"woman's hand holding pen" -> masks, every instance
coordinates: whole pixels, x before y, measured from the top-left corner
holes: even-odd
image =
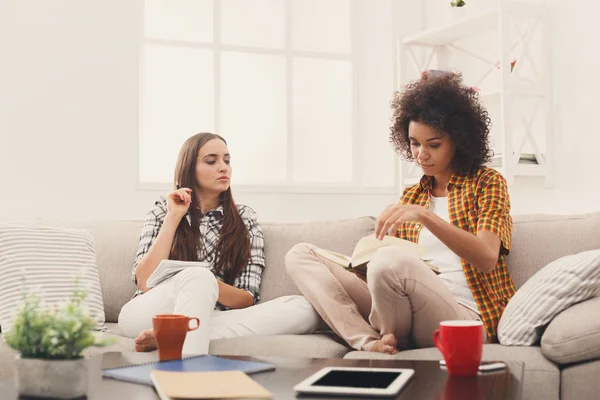
[[[179,220],[185,216],[188,211],[192,201],[192,189],[186,188],[181,188],[169,193],[167,197],[167,214],[171,215]]]

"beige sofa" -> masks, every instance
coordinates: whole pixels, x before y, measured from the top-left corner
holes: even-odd
[[[592,399],[600,395],[600,298],[576,305],[559,315],[550,325],[540,347],[510,347],[494,344],[484,345],[484,360],[521,360],[524,364],[524,374],[515,378],[522,379],[523,399]],[[575,216],[522,216],[514,218],[513,246],[508,261],[509,269],[518,287],[547,263],[561,256],[600,247],[600,214]],[[263,223],[265,238],[267,267],[264,274],[261,290],[262,302],[284,295],[298,293],[297,289],[287,276],[284,267],[284,255],[294,244],[308,242],[346,254],[350,253],[358,239],[372,232],[375,220],[369,216],[349,220],[306,223]],[[101,281],[107,325],[112,335],[118,337],[119,343],[107,348],[92,348],[89,352],[112,351],[132,351],[132,340],[121,336],[117,321],[120,309],[131,297],[135,290],[130,275],[142,221],[103,221],[77,226],[91,230],[95,238],[99,272]],[[211,342],[210,353],[225,355],[261,355],[317,357],[424,359],[437,360],[442,356],[436,348],[403,351],[393,357],[374,353],[353,351],[329,333],[311,335],[256,337],[218,340]],[[584,330],[588,339],[583,347],[580,343]],[[589,323],[595,324],[596,331],[590,333]],[[1,341],[0,351],[10,351]]]

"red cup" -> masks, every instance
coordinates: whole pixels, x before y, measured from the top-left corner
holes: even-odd
[[[153,330],[156,338],[159,357],[159,361],[177,360],[182,358],[182,348],[188,331],[197,330],[200,325],[199,319],[194,317],[188,317],[184,315],[160,314],[153,317]],[[196,326],[190,328],[189,324],[192,320],[196,322]]]
[[[444,356],[448,372],[450,376],[465,377],[476,376],[481,359],[483,340],[483,324],[481,321],[469,320],[453,320],[449,321],[442,321],[439,328],[434,333],[433,339],[436,346]]]

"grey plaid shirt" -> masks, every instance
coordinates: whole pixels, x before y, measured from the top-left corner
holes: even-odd
[[[257,222],[256,214],[253,209],[245,205],[237,204],[238,212],[248,229],[251,247],[251,255],[247,266],[235,280],[233,286],[248,291],[254,298],[255,303],[259,300],[259,290],[261,282],[262,273],[265,267],[264,240],[262,229]],[[141,234],[137,253],[132,272],[132,280],[137,285],[135,270],[140,261],[149,250],[152,244],[157,237],[167,212],[167,200],[162,195],[155,203],[155,208],[148,213]],[[215,254],[215,247],[220,236],[220,232],[222,227],[223,207],[221,206],[208,212],[201,217],[200,224],[201,235],[204,239],[205,253],[201,255],[198,261],[211,263],[211,270],[217,279],[223,280],[223,276],[216,273],[214,268]],[[134,297],[144,292],[138,289]]]

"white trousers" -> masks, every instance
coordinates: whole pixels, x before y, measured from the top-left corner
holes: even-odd
[[[285,296],[247,308],[223,311],[214,310],[219,294],[216,278],[208,269],[190,268],[184,270],[145,293],[132,299],[121,310],[118,323],[128,337],[135,338],[143,331],[152,328],[152,317],[157,314],[179,314],[200,318],[200,329],[188,332],[183,347],[183,354],[208,354],[210,340],[255,335],[302,334],[312,333],[317,329],[320,318],[310,303],[302,296]]]

